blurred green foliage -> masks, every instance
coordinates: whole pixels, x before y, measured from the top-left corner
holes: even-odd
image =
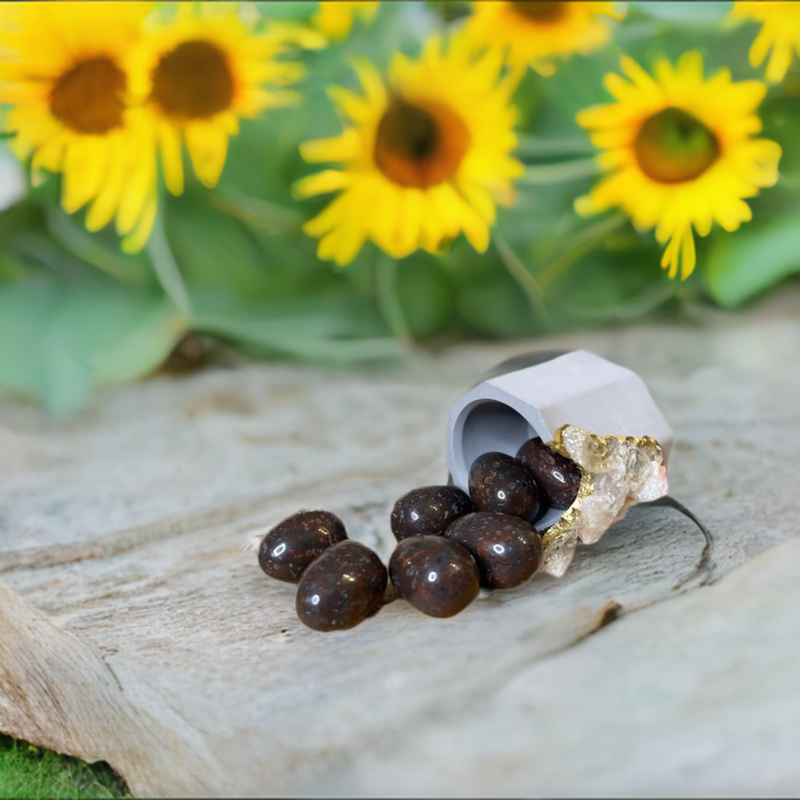
[[[698,239],[698,270],[684,283],[669,280],[658,266],[662,250],[651,233],[638,234],[620,212],[583,220],[573,211],[573,201],[596,181],[593,146],[573,118],[580,109],[611,100],[601,81],[625,52],[647,67],[661,55],[674,60],[688,48],[702,52],[707,74],[726,65],[735,79],[762,78],[746,58],[758,26],[747,23],[733,28],[723,21],[730,3],[633,3],[607,46],[588,57],[573,56],[549,79],[529,71],[513,99],[519,110],[520,159],[539,168],[520,181],[514,207],[501,210],[488,253],[478,255],[461,237],[441,256],[418,252],[394,265],[372,245],[365,246],[352,264],[342,271],[316,259],[314,242],[300,228],[329,201],[329,197],[299,202],[290,193],[293,182],[316,169],[301,162],[297,144],[314,137],[336,135],[342,128],[325,90],[331,84],[357,87],[350,57],[363,54],[384,70],[394,50],[417,55],[422,40],[470,13],[467,3],[383,3],[369,28],[357,22],[347,40],[304,55],[309,72],[299,87],[304,102],[242,123],[240,136],[232,138],[223,177],[213,191],[200,186],[187,166],[187,190],[177,199],[162,192],[160,219],[146,251],[134,256],[121,253],[114,231],[85,232],[82,211],[69,218],[58,206],[60,178],[52,175],[0,215],[0,386],[41,401],[58,417],[76,412],[96,386],[141,377],[155,369],[189,330],[218,337],[257,357],[280,356],[326,364],[378,363],[400,356],[409,340],[534,336],[581,326],[622,323],[650,315],[674,313],[688,302],[710,301],[733,309],[800,271],[800,73],[796,65],[780,86],[771,87],[761,109],[765,133],[784,147],[779,184],[751,201],[754,219],[732,235],[715,228],[707,239]],[[316,6],[308,3],[257,3],[266,17],[306,21]]]

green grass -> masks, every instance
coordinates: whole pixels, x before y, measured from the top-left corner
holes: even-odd
[[[24,798],[28,800],[81,800],[85,798],[114,798],[131,796],[127,787],[120,777],[104,762],[90,765],[78,759],[44,750],[0,734],[0,798]]]

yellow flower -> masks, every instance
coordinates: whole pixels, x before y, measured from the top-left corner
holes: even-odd
[[[618,102],[586,109],[576,116],[579,124],[590,131],[593,144],[605,151],[597,158],[601,169],[610,173],[591,192],[574,203],[579,214],[591,214],[613,207],[622,207],[640,231],[656,227],[656,239],[667,245],[660,265],[674,278],[680,265],[683,280],[691,273],[696,263],[692,225],[700,236],[707,236],[714,220],[727,231],[734,231],[753,214],[744,199],[756,196],[759,188],[776,184],[781,147],[773,141],[751,138],[761,130],[761,122],[755,111],[767,91],[765,85],[757,81],[732,82],[729,70],[721,69],[711,79],[704,80],[702,57],[697,51],[683,53],[675,69],[666,59],[655,63],[655,80],[630,58],[622,57],[621,67],[629,81],[613,73],[606,76],[605,86]]]
[[[350,31],[355,16],[359,16],[365,24],[371,22],[378,10],[379,2],[334,0],[323,0],[311,18],[312,25],[330,40],[340,40],[346,38]]]
[[[509,100],[519,78],[512,74],[500,80],[502,65],[499,55],[488,53],[477,59],[471,58],[463,40],[452,40],[446,51],[437,37],[426,42],[420,60],[412,60],[398,53],[393,56],[387,87],[367,60],[354,62],[365,93],[361,95],[337,86],[329,91],[342,113],[353,124],[337,137],[307,142],[301,146],[301,155],[309,163],[337,161],[346,162],[341,170],[328,169],[297,182],[296,193],[304,197],[335,191],[343,192],[303,228],[311,236],[320,238],[318,256],[344,266],[351,261],[368,238],[393,257],[402,258],[420,247],[432,253],[463,231],[470,243],[481,253],[487,248],[497,202],[510,203],[512,191],[511,179],[523,173],[522,165],[509,155],[518,142],[513,129],[516,113]]]
[[[137,249],[148,236],[156,211],[155,172],[153,160],[147,156],[142,110],[130,107],[129,98],[132,76],[128,55],[138,35],[140,23],[152,7],[150,3],[61,2],[55,3],[3,3],[0,12],[0,102],[10,104],[4,127],[15,135],[10,144],[21,158],[32,156],[31,169],[63,173],[61,206],[71,214],[91,201],[85,224],[91,231],[103,227],[115,216],[118,233],[129,234],[126,248]]]
[[[771,48],[772,52],[767,66],[766,79],[771,83],[778,83],[783,79],[791,63],[794,52],[800,55],[800,2],[763,2],[736,2],[729,16],[733,18],[745,18],[759,21],[763,23],[759,33],[750,49],[749,55],[751,66],[758,67],[763,63]]]
[[[184,182],[182,146],[185,142],[196,175],[206,187],[216,186],[226,160],[229,137],[238,133],[240,118],[255,118],[265,109],[289,105],[297,102],[297,95],[279,88],[265,89],[263,84],[281,88],[302,76],[304,70],[300,64],[276,60],[288,47],[286,31],[254,34],[252,25],[241,18],[236,4],[203,3],[198,12],[194,3],[179,4],[174,19],[152,18],[147,33],[135,55],[137,82],[133,90],[147,109],[153,138],[159,146],[165,182],[170,193],[182,194]]]
[[[568,57],[575,53],[587,54],[597,49],[608,41],[610,34],[606,17],[622,18],[623,14],[616,11],[614,2],[547,2],[540,0],[506,2],[498,0],[487,0],[473,3],[473,12],[465,28],[465,35],[477,46],[499,47],[507,50],[508,63],[515,67],[529,65],[542,75],[552,75],[555,71],[554,59]]]

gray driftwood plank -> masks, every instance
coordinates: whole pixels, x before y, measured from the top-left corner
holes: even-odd
[[[90,409],[68,425],[56,425],[34,409],[6,400],[0,407],[0,730],[89,760],[106,759],[125,777],[135,794],[547,795],[626,794],[797,794],[800,789],[800,686],[795,678],[800,652],[800,508],[796,454],[800,448],[799,293],[788,291],[746,316],[704,315],[693,324],[576,335],[532,343],[537,348],[584,347],[642,374],[677,435],[669,476],[673,493],[702,517],[717,537],[713,569],[704,579],[695,573],[704,545],[698,530],[670,509],[635,509],[594,546],[581,548],[563,580],[540,576],[519,590],[492,595],[451,620],[428,619],[398,600],[353,631],[324,635],[301,627],[293,611],[294,588],[265,579],[248,544],[262,528],[299,508],[326,507],[343,516],[351,536],[390,556],[388,513],[395,498],[413,486],[442,481],[446,408],[486,367],[531,345],[463,346],[436,356],[417,357],[401,372],[380,375],[331,373],[297,367],[253,365],[177,379],[159,378],[101,394]]]

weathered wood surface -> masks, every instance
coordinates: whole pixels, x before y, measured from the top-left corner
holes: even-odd
[[[224,794],[457,795],[799,794],[800,790],[800,682],[800,507],[796,455],[800,449],[800,292],[788,290],[747,315],[703,314],[690,324],[572,335],[534,343],[534,347],[584,347],[638,371],[677,434],[670,470],[672,493],[702,517],[717,537],[710,583],[693,576],[704,543],[698,531],[672,510],[635,509],[597,544],[582,549],[561,581],[540,575],[520,590],[493,594],[450,621],[429,619],[398,600],[353,631],[323,635],[301,627],[294,614],[294,587],[266,580],[247,546],[255,532],[300,507],[327,507],[343,516],[351,535],[389,557],[392,544],[387,515],[395,498],[412,487],[444,478],[445,409],[485,368],[531,344],[462,346],[434,356],[416,356],[400,373],[331,373],[285,365],[214,369],[183,379],[161,377],[98,395],[91,408],[70,424],[57,424],[35,409],[7,400],[0,407],[0,730],[57,750],[112,763],[138,795]]]

